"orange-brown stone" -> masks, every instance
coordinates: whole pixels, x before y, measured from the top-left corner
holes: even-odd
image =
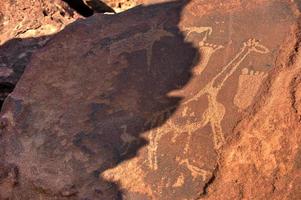
[[[78,20],[59,33],[41,50],[35,53],[13,93],[6,99],[1,116],[3,123],[0,145],[0,157],[6,172],[18,171],[18,176],[3,176],[0,188],[9,188],[5,197],[15,199],[134,199],[229,199],[299,199],[300,195],[300,66],[299,44],[300,40],[299,11],[296,2],[255,0],[247,1],[203,1],[193,1],[161,2],[138,7],[117,15],[105,15],[97,14],[87,19]]]

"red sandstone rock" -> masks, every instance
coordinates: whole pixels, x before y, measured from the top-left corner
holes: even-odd
[[[0,82],[0,98],[1,106],[4,99],[12,90],[14,86],[19,79],[30,59],[32,53],[44,46],[49,39],[51,35],[56,33],[63,29],[67,25],[79,17],[74,10],[70,9],[65,3],[60,0],[44,0],[40,1],[28,0],[17,0],[13,1],[9,0],[2,0],[0,4]]]
[[[300,14],[295,2],[277,1],[201,1],[195,0],[188,2],[170,2],[135,8],[127,12],[112,16],[98,15],[73,23],[61,32],[34,56],[14,91],[5,102],[1,116],[2,122],[2,137],[0,141],[0,155],[4,168],[0,191],[6,191],[5,198],[20,199],[117,199],[122,197],[126,199],[195,199],[199,198],[218,199],[300,199],[300,99],[300,65],[299,44],[301,40],[298,19]]]
[[[0,44],[2,44],[9,40],[13,38],[23,38],[36,37],[54,34],[63,28],[67,24],[74,20],[74,17],[76,17],[76,13],[67,6],[63,1],[59,0],[42,1],[24,0],[23,1],[17,0],[13,1],[7,0],[3,0],[0,5],[1,26],[0,33]]]
[[[62,0],[44,0],[40,1],[26,0],[23,1],[19,0],[15,1],[3,0],[0,5],[0,46],[0,72],[0,105],[6,97],[12,90],[22,74],[31,57],[32,53],[43,47],[52,35],[60,31],[68,24],[79,18],[79,13],[87,17],[93,15],[93,12],[101,12],[108,11],[111,10],[98,0],[89,1],[87,4],[93,6],[90,8],[81,0],[73,1],[65,0],[65,2],[72,3],[77,12],[74,10]],[[115,1],[108,1],[103,1],[113,7],[116,11],[120,12],[135,6],[143,2],[139,1]]]
[[[103,0],[103,2],[104,2],[109,6],[113,8],[116,12],[121,12],[129,9],[142,4],[148,1],[146,0]]]

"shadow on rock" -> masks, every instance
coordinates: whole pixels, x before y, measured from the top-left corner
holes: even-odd
[[[186,86],[192,75],[193,62],[198,52],[191,44],[185,41],[183,33],[179,29],[178,25],[181,18],[181,11],[188,2],[184,2],[172,2],[138,7],[126,12],[114,16],[96,15],[90,18],[76,21],[52,38],[45,47],[32,56],[32,60],[12,94],[6,99],[2,111],[2,120],[5,126],[2,132],[1,145],[1,159],[8,167],[19,170],[10,193],[2,198],[23,199],[55,199],[122,199],[122,194],[117,183],[110,182],[103,179],[101,175],[104,171],[116,167],[122,162],[134,158],[142,147],[147,146],[147,131],[163,125],[177,108],[181,101],[181,97],[174,97],[167,95],[172,91]],[[4,180],[12,178],[7,175],[0,178]]]
[[[28,38],[24,39],[18,38],[12,39],[0,46],[0,107],[2,107],[3,102],[6,97],[12,92],[16,84],[20,78],[24,71],[25,67],[29,62],[32,54],[44,46],[50,38],[52,36],[48,35],[50,36],[46,36],[34,38]]]

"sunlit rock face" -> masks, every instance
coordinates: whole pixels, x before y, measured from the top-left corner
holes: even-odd
[[[117,13],[125,11],[137,6],[144,4],[148,2],[148,0],[103,0],[104,4],[105,3],[116,11]]]
[[[15,89],[5,102],[1,116],[2,137],[0,141],[2,179],[0,186],[3,198],[20,199],[165,199],[196,199],[200,198],[215,199],[299,199],[300,171],[300,73],[298,7],[294,2],[274,1],[205,1],[193,0],[147,4],[116,15],[105,15],[97,14],[89,18],[76,21],[59,33],[41,50],[35,53]]]

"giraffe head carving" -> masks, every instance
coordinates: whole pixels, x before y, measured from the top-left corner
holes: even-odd
[[[249,49],[247,50],[251,52],[253,51],[258,53],[263,54],[269,53],[269,49],[263,45],[260,44],[258,40],[254,39],[249,39],[248,41],[244,42],[244,48],[245,48]]]

